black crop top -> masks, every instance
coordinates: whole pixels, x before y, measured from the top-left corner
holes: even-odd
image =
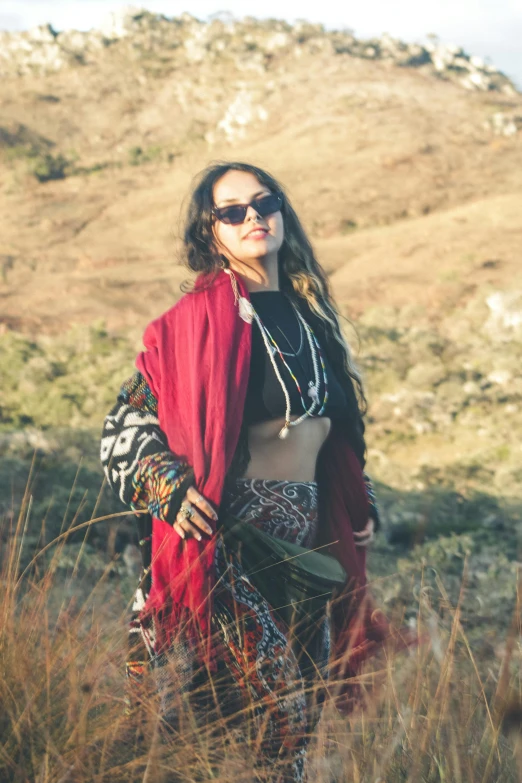
[[[308,393],[310,381],[314,381],[314,370],[307,335],[295,312],[291,303],[281,291],[250,292],[251,301],[259,317],[283,352],[297,353],[297,356],[284,355],[285,360],[298,380],[306,406],[310,407],[312,400]],[[249,424],[285,416],[286,403],[283,391],[267,352],[258,324],[254,319],[252,326],[252,349],[249,379],[244,411],[244,420]],[[347,402],[345,394],[335,375],[323,349],[323,355],[328,385],[328,401],[321,416],[334,419],[346,414]],[[291,415],[302,415],[305,410],[295,383],[277,352],[274,357],[290,397]],[[319,375],[320,379],[319,396],[321,403],[324,398],[324,384],[321,366],[319,362]],[[318,414],[320,405],[313,416]]]

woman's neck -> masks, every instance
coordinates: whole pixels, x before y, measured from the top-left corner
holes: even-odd
[[[233,271],[237,274],[241,276],[246,287],[249,292],[266,291],[276,291],[280,290],[279,283],[279,276],[278,261],[277,256],[272,259],[253,259],[248,262],[232,263],[230,265]]]

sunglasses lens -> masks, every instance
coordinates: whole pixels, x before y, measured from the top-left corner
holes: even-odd
[[[241,205],[232,205],[232,206],[216,209],[215,213],[219,220],[227,224],[237,225],[238,224],[243,223],[246,215],[247,208]]]
[[[279,194],[270,194],[254,201],[252,205],[261,217],[277,212],[280,208],[281,204],[281,199]]]

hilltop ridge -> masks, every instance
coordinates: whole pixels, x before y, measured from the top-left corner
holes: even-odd
[[[300,57],[304,54],[321,52],[383,61],[401,67],[417,68],[419,72],[452,81],[469,90],[498,91],[506,95],[514,95],[518,92],[512,81],[497,68],[480,57],[471,55],[458,45],[439,43],[436,37],[427,44],[406,43],[387,34],[369,39],[359,39],[349,30],[327,31],[323,25],[301,21],[293,24],[280,20],[259,20],[252,17],[237,19],[229,14],[216,14],[208,21],[202,21],[186,12],[177,17],[169,17],[142,9],[129,7],[110,13],[100,28],[84,32],[73,30],[57,31],[48,23],[23,32],[0,32],[0,75],[6,77],[34,73],[51,73],[67,67],[96,65],[102,61],[106,50],[117,48],[119,55],[135,61],[146,60],[148,52],[162,53],[163,70],[189,62],[232,60],[239,70],[268,72],[282,55]]]

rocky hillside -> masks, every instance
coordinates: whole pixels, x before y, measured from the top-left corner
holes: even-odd
[[[0,349],[4,387],[0,407],[1,445],[9,459],[28,457],[34,445],[57,462],[90,453],[93,481],[99,480],[96,450],[101,421],[123,378],[129,375],[145,324],[176,301],[185,271],[179,264],[179,217],[193,176],[211,159],[247,159],[270,169],[286,186],[328,272],[341,311],[353,322],[346,330],[366,378],[369,401],[369,468],[379,481],[388,523],[406,535],[507,525],[516,538],[522,471],[522,389],[518,367],[522,341],[522,277],[519,258],[522,245],[522,97],[502,72],[458,48],[406,44],[390,38],[360,41],[347,31],[327,32],[318,25],[218,18],[205,24],[186,14],[172,19],[142,11],[115,16],[101,31],[57,33],[49,27],[0,36]]]
[[[290,53],[295,58],[308,52],[317,53],[345,54],[370,60],[382,60],[401,67],[414,67],[425,73],[438,75],[471,90],[497,90],[507,95],[514,95],[517,91],[507,77],[494,66],[454,45],[439,45],[436,38],[427,45],[408,44],[388,35],[368,40],[358,39],[348,30],[326,32],[322,25],[300,22],[294,25],[274,20],[262,22],[251,17],[238,21],[227,13],[215,14],[210,23],[200,21],[186,12],[176,18],[128,8],[110,14],[102,28],[84,32],[73,30],[58,32],[50,25],[43,25],[28,31],[2,34],[0,41],[0,75],[7,76],[35,73],[50,73],[73,66],[98,64],[104,60],[104,50],[124,40],[129,59],[140,60],[161,51],[163,63],[175,68],[187,63],[230,61],[240,70],[265,72],[275,57]]]

